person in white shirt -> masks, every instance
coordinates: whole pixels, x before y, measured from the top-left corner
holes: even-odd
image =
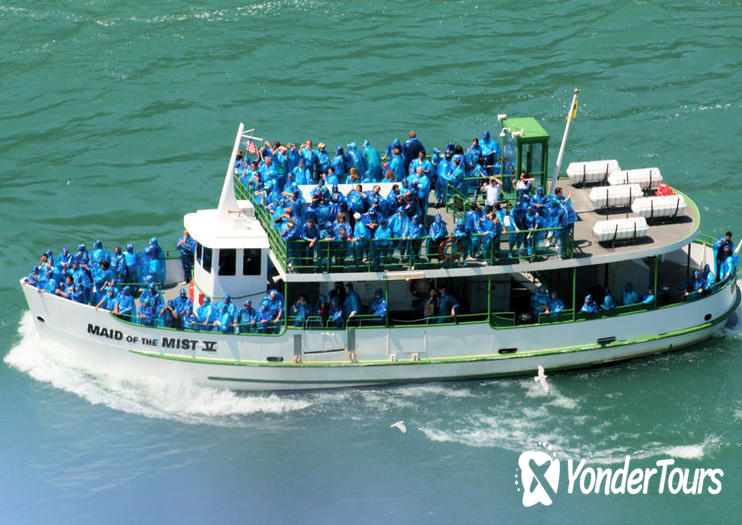
[[[500,193],[503,185],[501,180],[494,176],[491,176],[489,180],[489,184],[484,184],[480,190],[486,194],[485,203],[485,214],[486,214],[493,210],[495,204],[499,202]]]
[[[535,178],[530,178],[526,176],[526,172],[524,170],[520,175],[519,179],[516,184],[515,188],[517,192],[518,200],[524,194],[528,193],[530,191],[531,185]]]

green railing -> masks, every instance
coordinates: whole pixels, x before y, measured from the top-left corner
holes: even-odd
[[[300,240],[285,241],[281,236],[271,217],[248,189],[236,178],[235,189],[238,198],[249,200],[254,205],[256,216],[268,235],[272,251],[284,271],[313,273],[319,271],[330,272],[408,270],[412,269],[466,266],[470,264],[512,264],[524,261],[541,260],[556,256],[571,257],[574,244],[573,229],[570,228],[561,253],[544,243],[549,233],[558,238],[563,228],[549,228],[526,230],[518,232],[503,231],[497,239],[487,240],[487,234],[474,234],[462,242],[450,236],[435,241],[428,236],[415,238],[368,239],[356,241],[337,241],[321,238],[311,248],[308,241]]]

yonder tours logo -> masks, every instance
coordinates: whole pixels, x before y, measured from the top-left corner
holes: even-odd
[[[631,457],[627,455],[621,467],[592,466],[584,460],[575,461],[570,459],[561,463],[566,465],[566,487],[562,483],[562,494],[575,494],[617,495],[624,494],[634,495],[647,493],[698,495],[704,494],[717,495],[722,491],[723,470],[718,468],[685,468],[675,465],[675,460],[671,458],[657,460],[652,467],[631,467]],[[549,507],[556,498],[560,488],[561,474],[565,470],[560,468],[560,460],[543,451],[524,451],[519,457],[518,464],[520,476],[517,471],[515,484],[519,493],[522,489],[522,503],[526,508],[539,504]]]

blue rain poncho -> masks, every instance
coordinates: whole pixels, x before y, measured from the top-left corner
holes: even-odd
[[[336,155],[332,161],[332,166],[335,171],[335,176],[339,178],[344,176],[348,173],[348,168],[346,164],[346,159],[341,146],[336,149]]]
[[[353,286],[350,282],[346,286],[348,290],[345,300],[343,304],[343,317],[347,319],[351,314],[355,315],[361,313],[361,302],[358,294],[354,291]]]
[[[149,242],[149,244],[145,250],[144,254],[148,269],[147,275],[151,276],[155,281],[163,283],[165,282],[165,257],[164,252],[159,245],[156,237],[152,237]]]
[[[102,241],[96,240],[94,244],[94,248],[92,252],[90,257],[92,262],[98,264],[104,261],[110,262],[110,253],[106,250],[103,247]]]
[[[372,146],[368,141],[364,141],[362,153],[366,164],[367,170],[366,175],[369,179],[373,179],[375,181],[380,181],[383,176],[382,164],[381,157],[378,150]]]
[[[80,265],[88,265],[90,261],[90,257],[85,244],[80,244],[78,247],[78,251],[75,255],[73,259],[76,262]]]
[[[595,302],[590,294],[586,295],[580,311],[584,313],[596,313],[599,311],[597,303]]]
[[[636,293],[633,289],[633,285],[630,283],[626,283],[625,288],[622,294],[622,304],[627,305],[634,304],[638,302],[638,297]]]
[[[124,261],[126,265],[126,275],[123,282],[132,283],[141,282],[139,274],[139,266],[140,268],[139,255],[134,250],[134,245],[130,243],[126,245],[126,250],[124,253]]]
[[[206,297],[203,300],[203,304],[196,310],[196,318],[198,325],[198,329],[207,331],[211,330],[211,326],[216,319],[217,311],[211,303],[210,298]]]
[[[132,293],[132,288],[129,286],[125,286],[119,294],[117,298],[117,303],[115,313],[128,320],[133,321],[136,317],[137,311],[135,302]]]
[[[349,171],[352,167],[356,168],[361,176],[365,175],[367,168],[365,158],[363,154],[357,149],[357,145],[354,141],[348,144],[348,152],[346,155],[346,163]]]
[[[217,325],[219,330],[224,333],[231,331],[236,313],[236,307],[231,301],[230,295],[225,295],[222,302],[219,306],[216,318]]]
[[[429,233],[432,241],[441,242],[446,236],[447,238],[448,233],[445,221],[443,221],[441,215],[437,214],[434,219],[433,223],[431,224]]]

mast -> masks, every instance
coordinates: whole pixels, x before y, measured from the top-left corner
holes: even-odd
[[[557,159],[555,170],[548,193],[552,193],[556,186],[567,141],[570,126],[574,115],[576,111],[579,89],[575,88],[573,97],[567,117],[567,121],[563,137]]]
[[[236,158],[239,148],[244,128],[244,124],[241,122],[238,128],[224,181],[217,209],[218,221],[228,221],[230,211],[239,211],[239,207],[237,201],[234,190],[234,167]]]

